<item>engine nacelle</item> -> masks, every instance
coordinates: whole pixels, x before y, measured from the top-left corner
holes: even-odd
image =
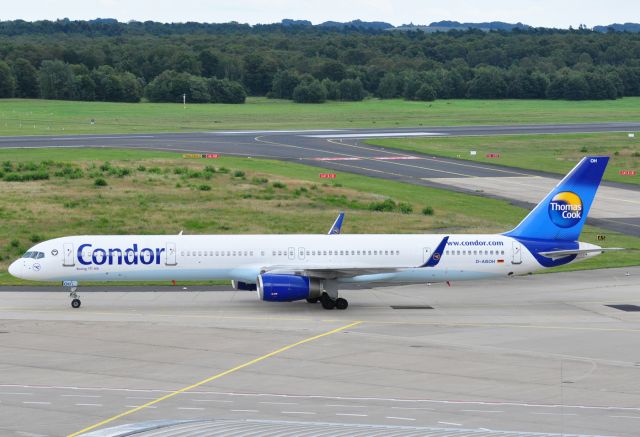
[[[257,287],[258,293],[261,300],[273,302],[287,302],[311,298],[318,298],[322,293],[322,280],[315,278],[310,278],[305,276],[278,274],[263,274],[258,276]]]
[[[232,287],[237,290],[254,291],[258,290],[257,289],[257,285],[253,283],[247,283],[245,282],[232,280],[231,283]]]

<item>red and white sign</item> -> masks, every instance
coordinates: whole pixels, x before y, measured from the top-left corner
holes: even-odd
[[[208,159],[214,159],[219,158],[219,154],[206,154],[204,157]]]
[[[336,174],[334,173],[321,173],[320,176],[321,179],[334,179],[336,178]]]
[[[486,154],[486,158],[500,158],[500,154],[498,153],[488,153],[490,154]]]
[[[635,176],[637,175],[637,171],[633,170],[620,170],[619,173],[619,175],[626,176]]]

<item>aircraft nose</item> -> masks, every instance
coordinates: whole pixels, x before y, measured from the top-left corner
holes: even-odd
[[[22,270],[22,265],[20,260],[16,260],[9,266],[8,271],[11,275],[15,277],[20,278],[20,273]]]

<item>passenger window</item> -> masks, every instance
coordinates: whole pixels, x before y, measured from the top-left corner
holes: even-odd
[[[181,251],[181,256],[184,256],[185,254],[185,252],[183,251]]]

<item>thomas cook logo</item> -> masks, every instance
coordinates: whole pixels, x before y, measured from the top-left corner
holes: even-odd
[[[549,204],[548,210],[551,221],[558,226],[562,228],[568,228],[577,224],[582,219],[583,205],[579,196],[575,193],[566,191],[567,192],[560,192],[553,197]]]
[[[441,258],[441,257],[440,253],[436,252],[435,254],[434,252],[433,259],[437,261]]]

